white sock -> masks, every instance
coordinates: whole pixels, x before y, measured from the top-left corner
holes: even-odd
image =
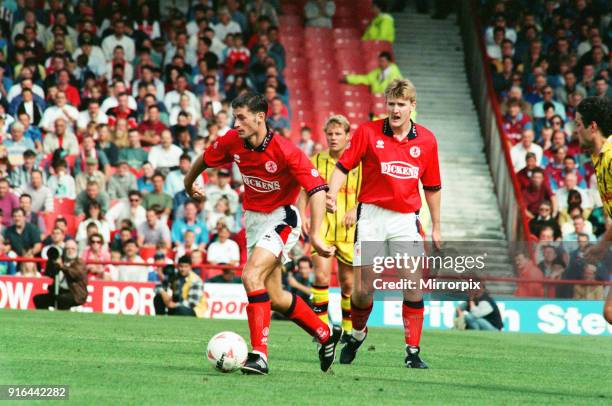
[[[362,330],[358,330],[354,328],[353,327],[352,336],[359,341],[363,341],[365,338],[366,334],[366,330],[365,328]]]
[[[267,355],[262,352],[258,351],[252,351],[252,353],[254,353],[259,354],[267,363]]]

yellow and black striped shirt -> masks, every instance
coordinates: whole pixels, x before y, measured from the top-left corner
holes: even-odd
[[[592,159],[596,175],[598,188],[603,204],[604,210],[608,217],[612,218],[612,136],[609,136],[607,141],[598,155],[592,155]]]
[[[350,171],[344,184],[338,192],[336,205],[337,209],[335,213],[327,213],[323,225],[324,237],[327,241],[334,242],[354,242],[354,226],[347,230],[342,221],[346,212],[357,205],[357,198],[360,192],[362,175],[362,164]],[[329,182],[332,173],[336,166],[336,160],[330,156],[329,151],[327,150],[319,153],[311,158],[313,164],[323,178]]]

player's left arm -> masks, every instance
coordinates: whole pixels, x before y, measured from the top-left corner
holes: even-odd
[[[437,143],[434,139],[432,148],[428,157],[427,156],[428,162],[424,170],[420,179],[425,193],[425,198],[429,208],[432,224],[432,241],[436,248],[440,249],[441,245],[440,216],[441,206],[441,179],[439,167],[439,163]]]

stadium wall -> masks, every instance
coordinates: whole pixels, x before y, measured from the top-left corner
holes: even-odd
[[[593,335],[612,336],[612,325],[607,324],[601,314],[601,302],[597,301],[517,300],[500,300],[498,303],[505,326],[504,331],[517,332],[577,335]],[[141,283],[93,281],[88,285],[89,295],[85,305],[77,307],[72,311],[133,315],[153,315],[154,283]],[[246,319],[247,297],[241,284],[213,284],[209,283],[204,287],[208,301],[206,317],[218,319]],[[17,309],[34,309],[33,297],[37,294],[46,292],[48,285],[52,282],[50,278],[27,278],[10,276],[12,277],[0,277],[0,308]],[[426,301],[424,327],[434,329],[451,329],[453,325],[454,311],[459,302],[447,301]],[[368,325],[375,327],[402,327],[402,301],[376,301]],[[330,316],[333,321],[339,322],[341,318],[340,309],[340,290],[330,288]]]

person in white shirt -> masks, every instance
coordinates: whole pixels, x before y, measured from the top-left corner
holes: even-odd
[[[212,180],[206,185],[205,189],[206,195],[205,210],[209,213],[213,212],[217,202],[220,198],[224,196],[228,199],[230,211],[231,215],[235,213],[237,209],[239,201],[239,197],[236,191],[232,189],[230,184],[231,180],[231,172],[227,169],[220,169],[216,178],[216,183]]]
[[[213,25],[212,27],[215,33],[215,37],[224,42],[228,34],[234,34],[242,32],[240,25],[236,22],[232,20],[229,11],[226,7],[219,8],[219,23]]]
[[[118,106],[119,105],[117,97],[123,93],[127,93],[127,88],[125,83],[121,80],[115,80],[112,86],[112,90],[111,95],[105,99],[100,107],[100,109],[103,113],[107,113],[107,111]],[[132,110],[137,111],[137,103],[134,97],[128,94],[128,107]]]
[[[159,145],[152,147],[149,153],[148,160],[153,166],[155,169],[162,168],[170,168],[179,166],[180,157],[183,153],[182,149],[172,143],[172,133],[168,130],[164,130],[161,134],[161,141]]]
[[[88,59],[87,66],[96,76],[101,76],[105,74],[106,68],[106,58],[103,51],[101,47],[94,45],[92,40],[89,36],[85,36],[82,41],[81,46],[74,51],[72,59],[76,61],[79,56],[83,54],[87,55]]]
[[[100,105],[98,101],[94,99],[90,100],[88,105],[87,110],[79,112],[79,115],[77,121],[77,127],[79,131],[84,131],[87,127],[90,122],[93,122],[97,124],[108,124],[108,116],[104,113],[100,111]]]
[[[117,267],[118,276],[117,274],[117,280],[121,281],[142,282],[148,282],[148,277],[149,267],[141,265],[121,265]],[[131,239],[124,243],[123,248],[125,254],[122,260],[134,263],[144,263],[145,261],[138,254],[138,246],[135,240]]]
[[[144,65],[141,69],[141,78],[136,80],[132,84],[132,96],[137,98],[138,94],[138,90],[140,82],[149,83],[153,83],[156,89],[155,96],[158,101],[163,101],[165,94],[165,87],[163,82],[154,76],[152,66],[148,65]]]
[[[128,193],[128,199],[122,199],[108,210],[105,217],[113,229],[119,229],[122,220],[127,219],[131,220],[134,226],[138,227],[146,221],[146,210],[142,205],[141,207],[142,196],[140,192],[136,190],[133,190]]]
[[[67,171],[67,163],[61,159],[53,166],[55,173],[48,178],[47,185],[50,189],[54,198],[61,198],[76,199],[76,186],[75,179]]]
[[[512,43],[516,43],[517,37],[517,33],[513,28],[509,28],[507,25],[505,16],[502,14],[497,14],[495,17],[494,25],[486,28],[485,35],[486,45],[492,45],[495,43],[494,38],[494,31],[499,28],[504,30],[504,38],[509,39]]]
[[[534,143],[534,131],[530,129],[525,129],[522,133],[521,142],[511,148],[511,157],[515,173],[523,169],[526,165],[526,154],[530,152],[535,154],[537,166],[541,165],[543,155],[543,151],[542,147]]]
[[[22,94],[22,89],[27,88],[31,89],[34,94],[40,97],[44,100],[45,98],[45,93],[43,89],[38,85],[33,83],[31,78],[23,78],[20,83],[14,84],[11,87],[6,97],[8,103],[11,103],[14,98]],[[22,73],[27,70],[29,73],[29,69],[23,67]]]
[[[114,22],[114,34],[106,37],[102,42],[102,47],[107,61],[110,61],[113,57],[114,50],[117,45],[121,45],[125,53],[125,58],[128,63],[130,63],[134,60],[135,54],[135,44],[133,39],[125,35],[125,22],[121,19]]]
[[[581,205],[582,209],[593,209],[593,203],[591,199],[588,191],[584,189],[577,186],[578,182],[578,176],[574,173],[569,173],[565,175],[564,182],[565,186],[558,189],[555,193],[556,199],[558,203],[558,209],[559,211],[568,209],[568,196],[570,191],[574,190],[580,193],[581,198],[582,202]]]
[[[169,124],[172,126],[177,124],[178,120],[179,113],[183,111],[190,114],[191,119],[189,124],[194,125],[201,119],[201,115],[199,111],[191,104],[191,100],[187,94],[182,94],[180,97],[179,105],[176,106],[171,110],[169,118]]]
[[[165,95],[164,99],[164,103],[168,112],[172,111],[173,107],[179,105],[181,95],[185,94],[189,97],[190,101],[190,105],[194,107],[197,111],[201,111],[200,103],[197,97],[192,92],[188,90],[188,81],[185,75],[182,74],[177,77],[175,85],[175,90],[169,92]]]
[[[240,259],[240,250],[238,244],[234,241],[230,239],[230,231],[226,226],[222,226],[219,231],[217,241],[210,244],[207,253],[207,262],[214,265],[223,264],[236,266],[239,265]]]
[[[60,117],[55,120],[54,124],[55,132],[46,133],[43,143],[43,152],[46,154],[51,154],[61,147],[68,152],[69,155],[78,155],[80,150],[78,140],[72,131],[68,131],[67,128],[66,120]]]
[[[70,123],[70,128],[72,128],[72,124],[78,120],[79,112],[74,106],[67,104],[67,98],[65,93],[59,90],[55,98],[55,106],[51,106],[45,109],[41,120],[39,126],[47,132],[55,132],[55,121],[60,118],[65,120],[66,123]]]
[[[115,74],[115,67],[122,66],[123,78],[124,83],[129,84],[132,82],[134,74],[133,68],[131,63],[127,63],[125,57],[125,51],[121,45],[117,45],[113,51],[113,56],[112,60],[108,61],[106,65],[106,77],[109,84],[112,84]]]

